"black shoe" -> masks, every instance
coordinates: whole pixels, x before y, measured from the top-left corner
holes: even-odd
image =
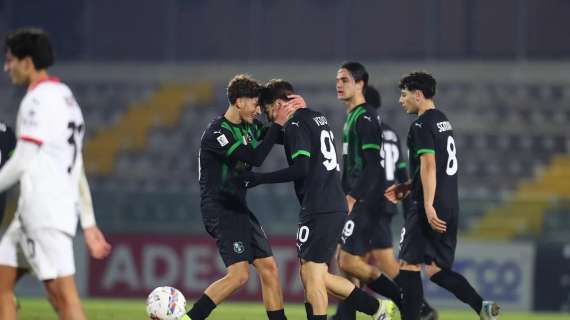
[[[438,315],[437,311],[430,306],[425,304],[422,304],[421,310],[420,313],[420,320],[436,320],[438,319]]]

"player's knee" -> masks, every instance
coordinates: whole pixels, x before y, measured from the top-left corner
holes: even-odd
[[[426,272],[427,276],[431,279],[432,276],[436,274],[442,270],[443,269],[434,264],[430,265],[427,265],[426,268]]]
[[[229,274],[228,275],[231,281],[236,287],[240,287],[244,285],[248,282],[249,278],[249,274],[248,270],[238,270],[240,271],[233,272]]]
[[[356,266],[357,268],[356,259],[357,257],[351,255],[343,251],[341,251],[339,255],[339,267],[343,272],[350,273]]]
[[[261,278],[265,280],[277,280],[278,278],[278,274],[279,272],[277,264],[273,260],[266,263],[265,263],[258,268],[258,272]]]

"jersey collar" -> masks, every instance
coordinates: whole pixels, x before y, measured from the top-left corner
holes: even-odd
[[[29,91],[33,90],[34,89],[40,85],[40,84],[49,82],[58,83],[60,82],[60,79],[54,76],[48,76],[48,77],[37,81],[31,84],[28,90]]]

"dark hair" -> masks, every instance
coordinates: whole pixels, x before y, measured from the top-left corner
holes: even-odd
[[[232,79],[230,81],[227,88],[227,96],[229,101],[232,105],[236,103],[237,99],[242,97],[253,98],[258,97],[260,92],[261,86],[255,79],[246,74],[238,74]]]
[[[403,90],[410,90],[408,91],[420,90],[423,94],[426,99],[431,99],[435,96],[436,92],[436,81],[433,76],[426,72],[422,71],[417,71],[409,74],[403,77],[400,81],[399,88]]]
[[[367,71],[364,66],[360,63],[358,62],[346,62],[342,64],[340,68],[348,70],[351,74],[355,81],[355,82],[360,81],[364,81],[363,92],[364,94],[364,89],[368,84],[369,79],[369,75]]]
[[[364,93],[365,101],[373,107],[378,109],[381,105],[382,100],[379,92],[375,87],[371,86],[367,86]]]
[[[276,100],[281,99],[286,101],[290,99],[286,96],[296,93],[291,83],[281,79],[272,79],[266,83],[261,91],[260,97],[259,101],[262,108],[265,112],[265,106],[274,103]]]
[[[36,28],[22,28],[8,34],[5,39],[5,45],[4,52],[10,51],[12,55],[19,59],[30,57],[36,69],[39,70],[46,69],[54,64],[54,53],[48,36],[42,29]]]

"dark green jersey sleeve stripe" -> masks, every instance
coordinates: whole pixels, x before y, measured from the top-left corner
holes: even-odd
[[[376,144],[366,144],[362,145],[362,150],[373,149],[379,150],[381,149],[380,145]]]
[[[435,154],[435,150],[431,149],[419,149],[416,153],[416,155],[419,155],[427,153]]]
[[[238,141],[236,142],[230,147],[226,153],[226,156],[231,156],[231,155],[242,143],[242,141]]]
[[[407,163],[406,162],[403,162],[399,163],[397,167],[400,169],[406,168],[407,167]]]
[[[299,156],[302,155],[309,157],[311,157],[311,153],[305,150],[299,150],[295,152],[291,157],[291,159],[294,159]]]

